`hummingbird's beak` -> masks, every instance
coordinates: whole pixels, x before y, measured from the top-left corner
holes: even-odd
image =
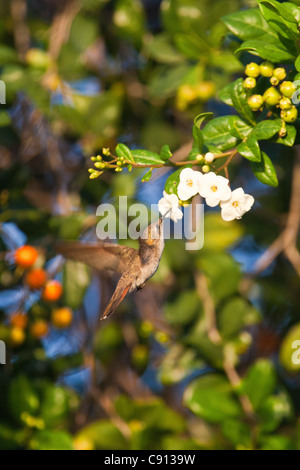
[[[169,209],[161,218],[162,222],[166,217],[169,213],[170,213],[172,209]]]

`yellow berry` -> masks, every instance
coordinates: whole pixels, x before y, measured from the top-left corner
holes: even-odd
[[[269,105],[272,106],[274,106],[278,104],[281,98],[281,96],[278,90],[274,87],[271,87],[267,89],[263,96],[264,101]]]
[[[253,78],[257,78],[260,74],[260,69],[259,65],[253,62],[246,66],[245,73],[248,76]]]
[[[263,105],[263,98],[261,95],[257,94],[249,97],[247,101],[250,108],[254,111],[256,111],[260,109]]]
[[[274,69],[274,65],[270,62],[266,61],[260,65],[260,72],[263,77],[271,77],[273,73]]]

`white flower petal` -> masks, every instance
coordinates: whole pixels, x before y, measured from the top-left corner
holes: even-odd
[[[221,213],[221,217],[222,217],[224,221],[231,221],[235,219],[236,217],[236,215],[233,207],[229,208],[222,208]]]

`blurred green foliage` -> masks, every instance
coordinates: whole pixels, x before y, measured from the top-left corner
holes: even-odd
[[[300,448],[299,365],[291,363],[292,343],[299,338],[299,278],[284,258],[279,256],[263,275],[249,280],[254,262],[278,235],[288,212],[294,157],[292,147],[296,136],[295,127],[289,125],[284,147],[272,143],[280,125],[273,119],[268,131],[257,124],[254,137],[273,158],[268,184],[279,187],[266,190],[254,177],[245,158],[232,165],[232,178],[256,191],[260,207],[241,222],[224,223],[212,210],[205,217],[205,246],[200,252],[187,252],[182,240],[168,240],[159,270],[145,290],[122,304],[116,317],[99,325],[96,318],[111,293],[111,282],[88,271],[83,265],[67,261],[62,269],[61,261],[54,256],[56,239],[78,239],[83,233],[91,238],[97,219],[94,215],[99,204],[109,200],[118,205],[117,196],[127,195],[131,203],[143,198],[142,172],[108,173],[95,182],[88,180],[89,157],[104,147],[147,148],[165,162],[172,151],[191,138],[194,116],[207,110],[222,114],[225,106],[214,98],[222,88],[221,99],[230,106],[241,93],[241,80],[237,80],[249,58],[249,50],[276,62],[294,59],[295,52],[290,46],[292,28],[271,29],[250,0],[166,0],[160,1],[121,0],[33,1],[23,2],[25,17],[15,1],[0,4],[0,79],[6,83],[6,105],[0,105],[0,339],[7,343],[7,365],[0,365],[0,449],[60,450],[79,449],[170,449],[242,449],[287,450]],[[30,291],[24,279],[24,271],[14,265],[13,250],[26,243],[38,247],[38,265],[63,284],[63,296],[52,304],[42,299],[39,292]],[[209,121],[203,131],[208,150],[232,148],[251,131],[253,113],[240,102],[236,108],[243,120],[234,114]],[[67,329],[60,330],[50,321],[53,309],[66,306],[73,310],[74,321]],[[241,155],[249,155],[255,175],[262,181],[267,173],[253,164],[253,147],[249,140]],[[32,335],[32,325],[41,320],[48,326],[49,334],[42,338]],[[11,324],[14,312],[23,311],[29,323],[22,329]],[[153,179],[149,184],[157,202],[162,190]],[[152,154],[133,150],[134,158],[154,158]],[[166,180],[169,190],[177,185],[175,172]],[[277,11],[278,2],[271,0],[265,3]],[[279,46],[277,33],[289,49]],[[271,167],[263,152],[264,169]],[[296,14],[294,2],[288,8]],[[240,45],[240,56],[233,54]]]

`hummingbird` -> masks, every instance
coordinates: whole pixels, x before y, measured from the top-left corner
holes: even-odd
[[[115,273],[121,276],[114,292],[104,312],[99,319],[104,320],[112,315],[123,300],[127,295],[135,291],[142,289],[147,281],[157,272],[164,248],[163,223],[164,216],[147,227],[139,239],[139,249],[112,243],[100,242],[69,242],[61,243],[56,246],[57,251],[65,257],[85,264],[100,271],[105,271]]]

